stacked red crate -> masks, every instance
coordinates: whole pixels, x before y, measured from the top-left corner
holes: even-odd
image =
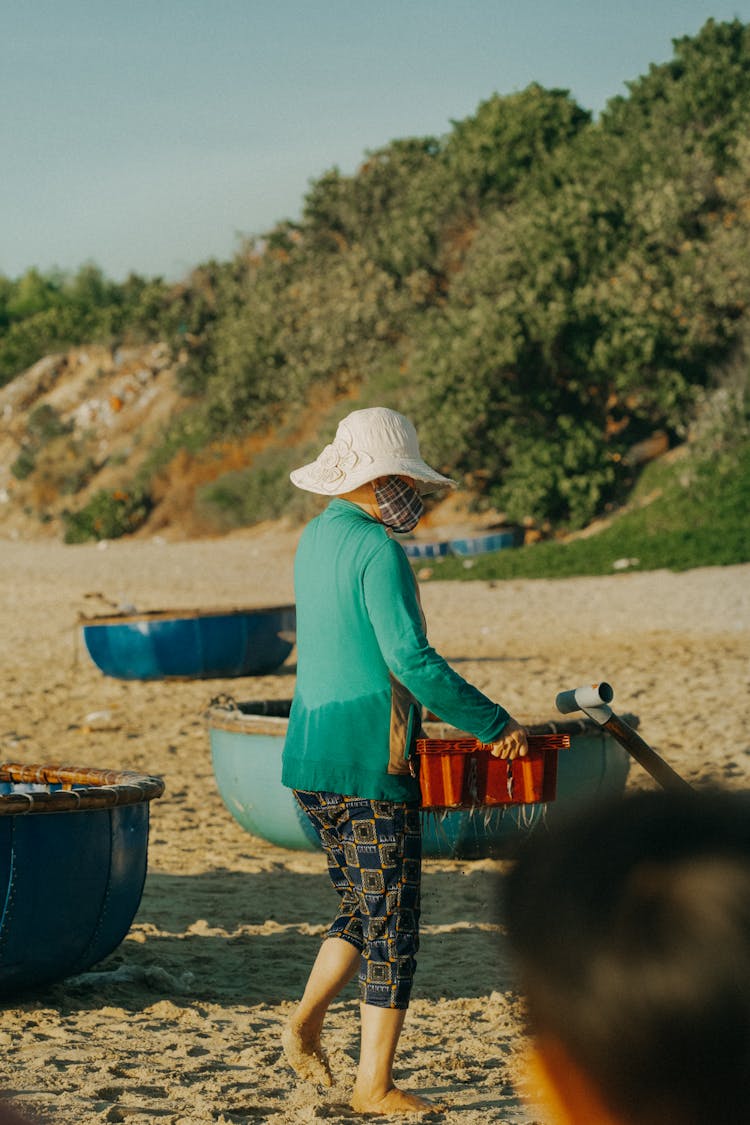
[[[547,802],[555,799],[556,793],[558,751],[570,747],[570,736],[565,734],[528,734],[529,751],[526,756],[509,761],[492,755],[490,746],[473,739],[418,739],[416,745],[423,808],[470,808],[514,804]]]

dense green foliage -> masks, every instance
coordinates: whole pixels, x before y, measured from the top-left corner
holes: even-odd
[[[97,266],[85,265],[72,278],[58,272],[45,275],[32,267],[16,282],[0,276],[0,387],[44,355],[82,343],[113,342],[124,337],[139,341],[146,341],[174,333],[179,323],[180,311],[178,296],[159,280],[147,280],[133,275],[120,284],[107,280]]]
[[[640,471],[631,447],[659,429],[674,446],[688,435],[700,410],[736,359],[750,328],[750,25],[709,21],[696,37],[676,40],[672,59],[630,84],[628,96],[614,98],[596,122],[563,91],[532,86],[508,97],[492,96],[442,138],[403,138],[371,153],[353,176],[333,168],[310,185],[301,217],[243,245],[231,262],[202,265],[180,287],[134,278],[117,287],[88,266],[72,280],[30,272],[17,282],[0,281],[0,383],[49,348],[94,337],[160,336],[183,349],[182,386],[190,405],[149,461],[138,487],[178,448],[280,427],[304,433],[242,472],[204,488],[198,501],[227,526],[276,514],[291,503],[287,470],[330,438],[344,396],[347,408],[384,402],[414,417],[425,455],[511,519],[573,529],[624,502]]]

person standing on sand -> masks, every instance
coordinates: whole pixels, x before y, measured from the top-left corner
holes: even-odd
[[[305,527],[295,556],[295,591],[297,615],[297,677],[283,754],[282,777],[317,832],[327,856],[330,877],[340,897],[339,910],[319,950],[300,1003],[281,1036],[286,1059],[300,1077],[329,1086],[333,1082],[320,1035],[328,1006],[358,971],[359,975],[361,1028],[360,1058],[351,1103],[354,1111],[387,1114],[428,1112],[436,1107],[419,1095],[396,1088],[391,1071],[411,992],[419,940],[421,861],[420,792],[410,753],[421,726],[421,706],[494,747],[493,754],[509,759],[527,753],[526,732],[507,712],[456,673],[428,643],[415,580],[405,553],[389,532],[410,532],[424,510],[419,493],[454,484],[422,461],[413,423],[393,410],[377,407],[354,411],[340,422],[334,439],[313,462],[290,473],[296,487],[332,498],[328,506]]]

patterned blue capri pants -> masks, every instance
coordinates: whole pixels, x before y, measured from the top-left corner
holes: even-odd
[[[380,1007],[406,1009],[409,1003],[419,944],[421,861],[421,828],[419,806],[396,802],[361,799],[328,792],[294,791],[297,801],[308,816],[326,853],[330,878],[340,897],[338,913],[326,935],[350,942],[362,953],[359,976],[360,998],[364,1003]]]

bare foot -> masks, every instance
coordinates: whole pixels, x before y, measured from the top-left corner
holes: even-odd
[[[298,1029],[289,1024],[282,1030],[281,1043],[287,1061],[299,1078],[316,1084],[331,1087],[333,1082],[327,1056],[318,1040],[310,1040]]]
[[[386,1114],[419,1115],[440,1111],[443,1107],[415,1094],[394,1087],[381,1097],[370,1097],[358,1095],[356,1091],[352,1094],[351,1107],[355,1112],[388,1115]]]

